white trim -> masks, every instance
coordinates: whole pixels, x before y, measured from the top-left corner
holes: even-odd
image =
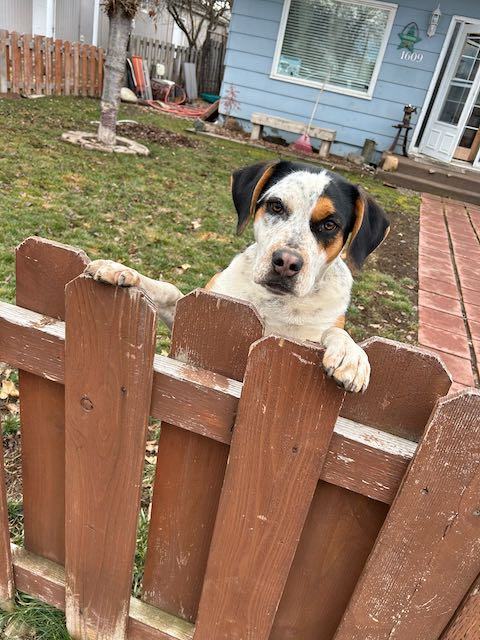
[[[94,0],[94,14],[93,19],[92,42],[92,46],[98,46],[98,34],[99,30],[100,10],[100,0]]]
[[[480,24],[480,19],[465,17],[466,16],[453,15],[449,27],[447,31],[437,64],[418,119],[415,127],[413,131],[410,144],[408,148],[408,153],[420,154],[420,148],[415,142],[422,126],[436,85],[445,59],[456,24],[461,23]]]
[[[284,37],[291,4],[291,0],[285,0],[282,13],[272,65],[270,76],[271,79],[317,88],[323,88],[327,91],[356,97],[369,100],[373,98],[374,91],[385,53],[390,37],[398,5],[394,3],[372,0],[336,0],[343,3],[358,4],[379,8],[384,8],[389,10],[386,27],[370,82],[369,88],[368,92],[363,92],[328,84],[302,78],[289,77],[276,73],[277,70],[283,44]]]

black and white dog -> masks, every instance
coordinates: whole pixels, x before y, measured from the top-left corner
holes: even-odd
[[[345,315],[350,301],[352,274],[340,255],[347,253],[355,266],[360,267],[366,258],[386,237],[390,226],[383,211],[368,195],[339,175],[314,166],[284,161],[252,165],[235,171],[232,178],[232,194],[238,217],[237,233],[241,233],[253,218],[255,242],[242,253],[236,256],[224,271],[215,275],[205,287],[209,290],[250,302],[256,307],[265,324],[266,334],[276,334],[291,338],[319,342],[325,349],[323,362],[326,372],[347,390],[357,392],[368,388],[370,368],[367,356],[344,329]],[[174,285],[145,277],[134,270],[109,260],[95,260],[88,265],[86,272],[97,280],[119,286],[137,286],[144,290],[157,306],[160,317],[171,327],[176,303],[183,295]]]

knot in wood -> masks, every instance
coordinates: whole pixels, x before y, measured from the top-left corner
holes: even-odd
[[[80,403],[83,409],[87,411],[91,411],[94,407],[94,406],[92,402],[87,396],[82,396]]]

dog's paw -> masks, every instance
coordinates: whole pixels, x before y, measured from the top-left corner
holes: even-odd
[[[136,271],[121,264],[110,260],[96,260],[89,263],[84,272],[95,280],[116,286],[127,287],[138,286],[140,283],[140,274]]]
[[[328,376],[333,378],[337,384],[343,387],[350,392],[364,392],[368,386],[370,378],[370,364],[367,356],[363,349],[357,345],[349,335],[342,329],[337,328],[333,328],[326,331],[322,337],[322,343],[325,348],[323,363],[324,368]]]

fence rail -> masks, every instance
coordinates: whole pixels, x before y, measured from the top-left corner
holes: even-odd
[[[35,36],[0,30],[0,93],[11,93],[54,95],[66,95],[100,97],[102,92],[104,56],[103,49],[80,43],[73,43],[43,36]]]
[[[22,307],[0,302],[0,359],[20,369],[25,519],[25,549],[8,546],[5,489],[0,485],[0,604],[8,604],[14,587],[66,611],[67,625],[74,639],[87,640],[94,632],[106,640],[225,640],[233,638],[268,640],[420,639],[431,640],[477,639],[480,560],[480,392],[473,390],[446,397],[451,381],[438,358],[421,350],[382,339],[371,339],[364,344],[372,363],[372,384],[363,396],[345,396],[322,374],[320,348],[273,337],[261,338],[262,327],[253,307],[199,290],[183,299],[177,309],[170,357],[154,355],[154,310],[140,291],[106,287],[80,275],[89,259],[81,251],[32,237],[17,249],[17,297]],[[162,419],[142,600],[129,598],[148,415]]]

